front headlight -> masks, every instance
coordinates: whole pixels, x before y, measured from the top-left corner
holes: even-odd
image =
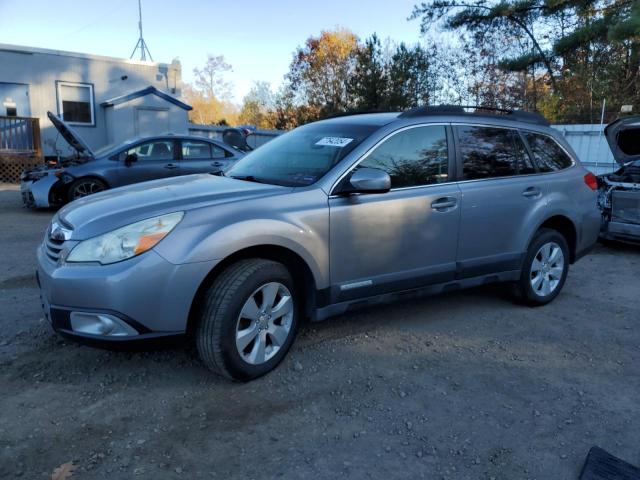
[[[134,223],[107,233],[81,242],[73,248],[66,260],[68,262],[98,262],[102,264],[110,264],[136,256],[152,248],[174,229],[183,217],[184,212],[175,212]]]

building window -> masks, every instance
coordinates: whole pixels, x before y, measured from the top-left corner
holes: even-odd
[[[57,82],[58,112],[61,118],[67,123],[81,125],[95,125],[95,119],[93,93],[93,85],[81,83],[61,82]]]

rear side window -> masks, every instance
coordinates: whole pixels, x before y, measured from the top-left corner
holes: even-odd
[[[408,187],[442,183],[448,181],[448,150],[445,126],[439,125],[410,128],[394,135],[380,145],[366,158],[360,163],[359,167],[377,168],[385,171],[390,175],[392,188]]]
[[[509,129],[478,126],[457,126],[459,147],[463,165],[463,178],[469,180],[516,175],[517,171],[518,157],[514,144],[515,131]]]
[[[182,155],[183,159],[211,159],[211,148],[209,142],[182,140]]]
[[[561,170],[570,167],[573,162],[566,152],[550,136],[528,132],[527,131],[524,135],[528,143],[536,163],[541,172],[548,172]]]

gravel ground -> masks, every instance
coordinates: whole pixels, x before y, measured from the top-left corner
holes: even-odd
[[[111,352],[75,345],[56,336],[42,318],[34,275],[36,248],[52,213],[22,210],[16,187],[0,186],[0,309],[0,478],[47,479],[58,465],[74,461],[76,479],[183,478],[332,478],[577,479],[588,449],[595,444],[632,463],[640,464],[639,396],[640,320],[640,248],[599,246],[593,254],[573,266],[563,293],[550,306],[534,309],[514,305],[500,285],[368,310],[304,327],[287,358],[275,372],[248,384],[233,384],[207,372],[189,346],[150,352]]]

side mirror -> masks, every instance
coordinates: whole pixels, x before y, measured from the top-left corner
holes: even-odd
[[[136,153],[131,153],[126,156],[124,162],[126,166],[130,166],[133,163],[138,161],[138,157]]]
[[[359,168],[352,173],[341,192],[346,194],[353,193],[384,193],[389,191],[391,187],[391,179],[388,173],[382,170],[373,168]]]

